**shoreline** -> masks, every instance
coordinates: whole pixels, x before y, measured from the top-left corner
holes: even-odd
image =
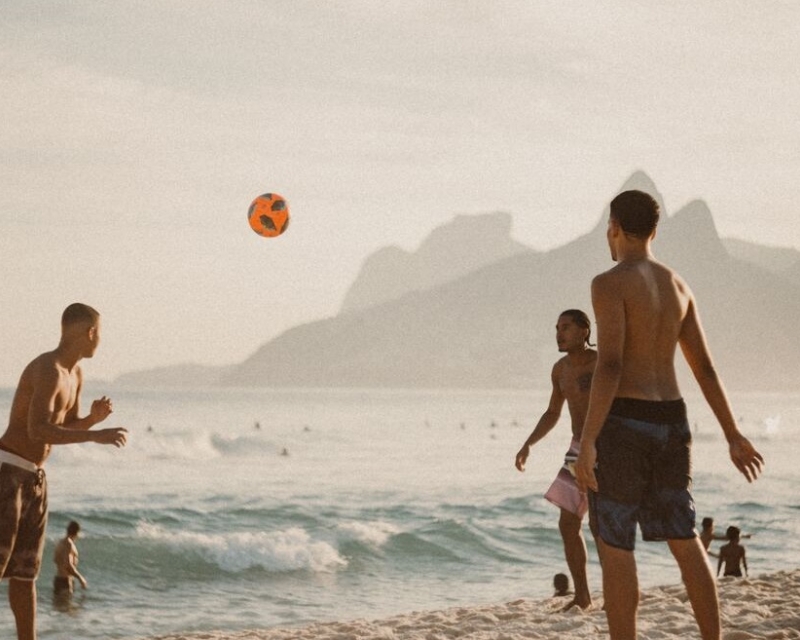
[[[607,626],[600,593],[593,593],[593,606],[585,611],[575,608],[565,612],[560,611],[570,598],[522,599],[503,604],[462,606],[441,610],[417,611],[375,620],[362,619],[313,623],[299,626],[234,632],[214,631],[178,633],[147,637],[139,640],[343,640],[347,639],[402,640],[443,640],[454,638],[473,640],[526,640],[532,638],[557,638],[561,640],[593,639],[607,636]],[[723,640],[778,639],[800,639],[800,568],[744,578],[718,578]],[[668,637],[698,637],[698,631],[683,584],[644,589],[640,597],[638,633],[639,640],[656,640]]]

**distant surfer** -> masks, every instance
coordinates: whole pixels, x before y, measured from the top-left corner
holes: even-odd
[[[707,555],[695,529],[695,509],[691,491],[691,432],[676,376],[675,355],[678,345],[724,433],[734,465],[751,482],[761,473],[763,458],[739,430],[707,345],[693,294],[683,278],[653,257],[651,247],[659,217],[659,206],[649,194],[632,189],[616,196],[610,204],[607,237],[611,258],[617,265],[592,279],[591,292],[597,327],[597,363],[576,467],[577,481],[582,490],[589,491],[590,523],[600,553],[605,611],[611,640],[635,638],[639,590],[634,550],[637,524],[645,540],[666,540],[679,568],[703,640],[719,640],[721,635],[718,593]]]
[[[589,399],[590,390],[597,354],[590,343],[591,327],[589,319],[583,311],[571,309],[560,314],[556,326],[556,339],[559,352],[567,354],[554,363],[551,373],[552,390],[548,407],[515,457],[515,467],[523,472],[531,448],[551,431],[558,422],[565,400],[570,414],[572,440],[563,465],[553,483],[545,494],[545,498],[560,508],[559,528],[563,542],[566,560],[575,586],[575,596],[567,608],[576,605],[584,609],[592,603],[587,577],[587,550],[582,531],[582,519],[587,510],[586,496],[579,492],[574,476],[574,463],[578,455],[580,439]]]
[[[68,306],[62,314],[60,343],[54,350],[40,355],[30,362],[21,375],[12,403],[7,430],[0,439],[0,577],[9,579],[8,597],[10,606],[15,618],[18,640],[36,640],[36,582],[41,564],[47,517],[47,484],[43,466],[53,445],[90,442],[123,447],[127,439],[127,432],[124,428],[90,429],[113,413],[111,400],[105,396],[93,402],[88,415],[80,418],[79,410],[83,379],[80,361],[93,356],[100,342],[100,314],[86,304],[76,303]]]

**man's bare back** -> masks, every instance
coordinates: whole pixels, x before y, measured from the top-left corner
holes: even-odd
[[[690,459],[691,436],[675,373],[674,356],[678,345],[726,437],[732,461],[749,482],[757,478],[764,460],[738,429],[706,343],[692,292],[679,276],[652,257],[650,244],[655,236],[659,215],[658,205],[650,195],[634,190],[621,193],[611,202],[607,236],[612,258],[618,265],[593,278],[592,299],[598,330],[598,359],[576,467],[576,482],[583,491],[590,491],[591,518],[601,560],[607,618],[611,640],[635,638],[638,595],[634,545],[637,527],[646,539],[666,539],[679,566],[703,639],[720,639],[719,603],[706,552],[694,529],[694,504],[691,496]],[[645,503],[659,508],[640,509]]]
[[[616,396],[653,400],[672,400],[680,398],[674,363],[675,353],[685,322],[693,322],[690,312],[693,305],[692,294],[681,278],[670,269],[652,258],[648,257],[634,262],[624,262],[596,278],[593,284],[594,298],[604,301],[608,314],[604,337],[616,344],[621,344],[622,366]]]
[[[77,566],[78,562],[78,553],[76,545],[69,537],[65,537],[58,542],[54,551],[54,561],[56,565],[56,576],[61,577],[69,578],[72,574],[70,570],[72,566]]]

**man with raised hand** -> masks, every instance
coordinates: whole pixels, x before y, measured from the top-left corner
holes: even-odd
[[[91,429],[112,414],[112,402],[105,396],[93,402],[88,416],[79,417],[83,375],[79,362],[94,355],[100,341],[100,314],[86,304],[77,303],[67,306],[62,315],[60,343],[54,350],[41,354],[28,364],[21,375],[12,403],[7,430],[0,439],[0,578],[9,578],[9,603],[15,618],[18,640],[36,640],[36,580],[41,564],[47,516],[47,485],[43,466],[53,445],[92,442],[123,447],[127,441],[127,432],[125,428]]]

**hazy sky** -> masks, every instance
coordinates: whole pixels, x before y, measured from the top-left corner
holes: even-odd
[[[800,247],[797,205],[800,200],[800,73],[800,3],[787,1],[596,2],[363,0],[349,2],[257,1],[47,2],[5,0],[0,11],[0,268],[0,385],[13,385],[28,359],[57,344],[60,312],[70,301],[86,301],[104,314],[104,344],[86,370],[91,377],[111,377],[128,370],[185,362],[216,364],[238,362],[289,326],[334,314],[366,255],[391,243],[413,251],[430,231],[458,214],[503,210],[514,214],[514,238],[539,250],[560,245],[593,228],[610,196],[636,168],[655,179],[670,214],[694,198],[707,200],[721,234],[782,246]],[[253,197],[271,190],[286,196],[293,216],[289,232],[277,239],[263,239],[249,230],[245,214]]]

